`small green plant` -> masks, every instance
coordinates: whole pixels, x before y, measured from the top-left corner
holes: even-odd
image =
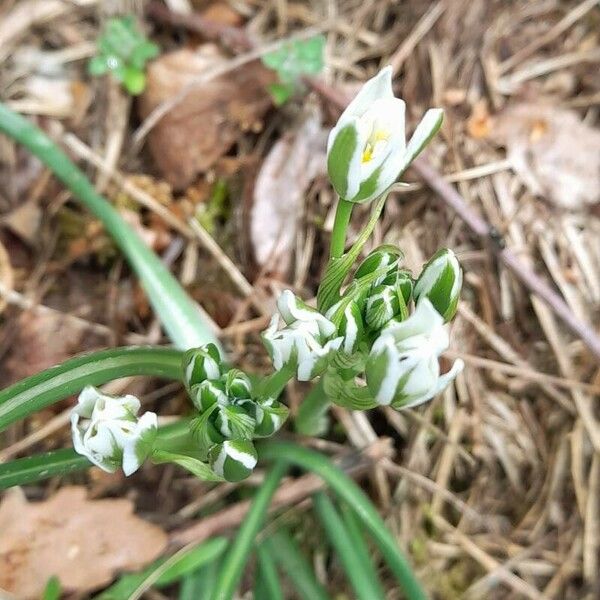
[[[455,315],[463,274],[452,250],[439,250],[415,277],[403,266],[401,249],[386,244],[372,250],[359,260],[383,209],[390,188],[439,129],[443,117],[441,109],[429,109],[406,144],[404,102],[393,95],[390,66],[368,81],[343,113],[329,136],[327,151],[329,177],[339,197],[331,240],[329,262],[317,293],[317,307],[309,306],[288,289],[278,298],[277,310],[262,338],[273,365],[272,373],[261,377],[241,371],[229,363],[214,334],[179,283],[112,206],[98,194],[84,175],[42,131],[0,103],[0,130],[28,147],[101,221],[136,272],[169,336],[180,350],[159,347],[114,349],[78,357],[17,383],[0,392],[0,429],[80,391],[78,402],[71,415],[73,447],[0,464],[0,489],[95,466],[112,473],[120,468],[128,476],[145,462],[177,464],[206,481],[241,481],[252,473],[259,460],[274,462],[235,540],[225,554],[210,599],[223,600],[232,598],[276,487],[291,465],[316,473],[352,513],[343,517],[322,494],[314,498],[318,516],[360,599],[380,596],[380,588],[364,558],[366,554],[354,517],[371,536],[410,600],[427,598],[372,503],[344,473],[317,453],[294,444],[261,440],[275,434],[284,425],[289,412],[279,398],[289,380],[315,382],[300,411],[295,426],[306,433],[322,418],[330,402],[358,411],[386,405],[398,410],[425,403],[446,387],[464,366],[457,360],[446,374],[440,373],[439,356],[450,344],[446,324]],[[140,401],[133,396],[109,397],[94,386],[131,375],[151,375],[182,381],[190,399],[190,414],[167,427],[159,427],[156,413],[140,413]],[[301,560],[293,540],[281,532],[273,543],[267,539],[262,552],[261,583],[277,598],[278,590],[272,578],[274,560],[283,566],[304,598],[328,597]],[[371,216],[354,243],[346,249],[346,233],[355,204],[373,202]],[[193,567],[197,568],[209,552],[203,546]],[[159,564],[151,576],[168,582]],[[277,557],[274,547],[287,549]]]
[[[317,75],[323,70],[324,64],[323,56],[325,44],[325,36],[319,35],[308,39],[286,43],[277,50],[267,54],[262,57],[263,64],[277,73],[279,81],[269,86],[269,90],[276,105],[282,105],[302,88],[302,77],[306,76]]]
[[[125,89],[129,94],[138,95],[145,89],[146,81],[145,68],[148,61],[156,57],[159,52],[158,46],[149,40],[139,28],[133,16],[128,15],[123,17],[115,17],[108,20],[97,42],[98,54],[89,61],[88,70],[91,76],[100,76],[110,73]]]

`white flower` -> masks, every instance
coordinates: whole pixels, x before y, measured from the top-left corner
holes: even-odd
[[[94,464],[108,472],[114,472],[121,466],[126,476],[136,471],[151,451],[157,430],[157,415],[148,411],[138,418],[137,414],[140,407],[140,401],[134,396],[115,397],[104,394],[94,387],[88,386],[79,394],[78,403],[71,412],[71,424],[73,443],[75,451],[85,456]]]
[[[372,347],[366,367],[367,384],[376,401],[382,405],[392,405],[397,408],[417,406],[431,399],[445,388],[464,367],[462,360],[456,360],[449,372],[440,376],[439,355],[448,348],[449,339],[443,318],[436,310],[428,299],[424,298],[419,302],[415,311],[409,318],[401,322],[394,322],[385,328]]]
[[[263,334],[263,340],[271,357],[275,369],[280,370],[285,366],[293,368],[297,371],[297,377],[299,381],[309,381],[318,375],[326,368],[328,359],[332,353],[338,350],[344,338],[340,337],[332,339],[336,332],[336,326],[316,310],[307,306],[289,290],[285,290],[280,296],[277,303],[279,311],[286,325],[283,329],[279,329],[280,320],[278,315],[274,315],[267,330]]]
[[[392,69],[389,65],[364,84],[357,95],[343,112],[328,138],[328,171],[332,184],[341,198],[353,202],[368,202],[385,192],[407,168],[441,126],[444,112],[440,109],[429,109],[418,125],[407,146],[405,136],[405,104],[403,100],[394,97],[392,86]]]

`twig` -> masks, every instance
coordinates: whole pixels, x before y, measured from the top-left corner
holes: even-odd
[[[576,317],[562,298],[555,292],[537,275],[528,267],[522,263],[510,249],[501,247],[498,243],[488,245],[502,261],[525,286],[548,305],[550,309],[554,312],[573,333],[580,337],[597,359],[600,361],[600,338],[594,330],[591,324],[584,323]],[[448,206],[452,208],[474,233],[484,239],[490,240],[490,234],[492,230],[489,224],[472,210],[461,196],[423,157],[419,157],[411,164],[415,169]]]
[[[497,67],[501,74],[509,70],[533,54],[538,50],[549,43],[568,29],[578,20],[587,14],[592,9],[598,5],[598,0],[584,0],[555,25],[544,34],[535,38],[533,41],[504,61]]]
[[[152,19],[175,27],[180,27],[200,34],[204,37],[212,41],[218,41],[235,51],[246,51],[252,48],[254,44],[244,30],[240,28],[222,24],[210,19],[205,18],[196,13],[186,14],[171,10],[161,2],[153,0],[149,3],[146,10],[147,16]]]

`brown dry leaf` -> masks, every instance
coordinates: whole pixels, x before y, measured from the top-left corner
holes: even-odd
[[[251,130],[256,131],[262,127],[262,117],[272,104],[266,88],[273,80],[274,75],[259,62],[254,61],[190,90],[182,101],[166,114],[151,131],[148,138],[149,147],[157,164],[163,175],[175,188],[181,189],[188,185],[199,172],[205,171],[234,144],[244,131]],[[184,88],[225,60],[213,44],[206,44],[196,51],[186,49],[164,54],[149,66],[147,88],[139,101],[141,118],[147,117],[157,106],[175,97]]]
[[[5,383],[17,381],[62,362],[77,353],[98,346],[106,340],[93,333],[74,320],[59,312],[43,311],[30,311],[21,314],[18,318],[15,337],[12,341],[9,354],[2,364],[2,374]]]
[[[308,115],[296,132],[281,139],[275,144],[265,159],[255,182],[252,207],[250,213],[250,239],[258,265],[283,276],[287,272],[295,245],[298,222],[302,214],[305,195],[310,183],[318,176],[326,173],[326,133],[320,123],[320,115],[315,112]]]
[[[35,244],[42,216],[42,211],[35,200],[28,200],[16,208],[6,215],[1,218],[0,223],[8,228],[21,239],[31,245]]]
[[[58,577],[64,590],[71,592],[85,592],[107,585],[119,570],[138,570],[157,558],[166,548],[167,536],[160,528],[141,519],[133,513],[133,503],[126,499],[87,500],[84,487],[64,487],[46,501],[29,503],[20,492],[7,494],[0,507],[0,587],[20,598],[40,598],[47,580],[54,575]]]
[[[516,171],[532,193],[543,196],[555,204],[564,208],[575,210],[600,201],[600,132],[584,124],[574,112],[545,105],[524,103],[509,107],[498,116],[490,135],[498,144],[506,146],[508,157]]]
[[[0,282],[5,290],[8,292],[13,289],[14,281],[14,275],[8,252],[0,240]],[[0,314],[3,312],[7,304],[5,300],[0,296]]]

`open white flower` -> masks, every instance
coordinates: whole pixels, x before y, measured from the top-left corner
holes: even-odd
[[[379,196],[392,185],[422,150],[439,128],[443,119],[443,110],[430,108],[418,125],[407,146],[405,136],[405,104],[403,100],[394,97],[392,86],[392,69],[389,65],[364,84],[357,95],[343,112],[328,138],[328,171],[332,184],[341,198],[353,202],[367,202]]]
[[[427,298],[423,298],[418,304],[414,313],[406,320],[399,322],[393,322],[384,329],[372,347],[366,367],[367,384],[376,401],[382,405],[391,405],[397,408],[407,408],[419,405],[431,399],[445,388],[464,367],[462,360],[456,360],[451,369],[445,374],[440,374],[439,357],[449,346],[449,336],[442,317]]]
[[[104,394],[94,387],[88,385],[79,395],[77,406],[72,410],[71,419],[72,438],[75,451],[86,457],[94,464],[108,472],[114,472],[121,466],[126,476],[131,475],[139,468],[150,452],[157,432],[157,415],[152,412],[146,412],[141,417],[137,416],[141,403],[135,396],[129,395],[116,397]]]
[[[278,315],[274,315],[267,330],[262,333],[263,340],[272,360],[275,369],[280,370],[285,366],[296,369],[298,381],[309,381],[318,375],[326,368],[328,359],[332,353],[338,350],[343,341],[342,337],[332,338],[336,333],[336,328],[334,324],[316,310],[306,305],[289,290],[285,290],[280,296],[277,303],[279,311],[286,325],[283,329],[279,329],[280,319]]]

